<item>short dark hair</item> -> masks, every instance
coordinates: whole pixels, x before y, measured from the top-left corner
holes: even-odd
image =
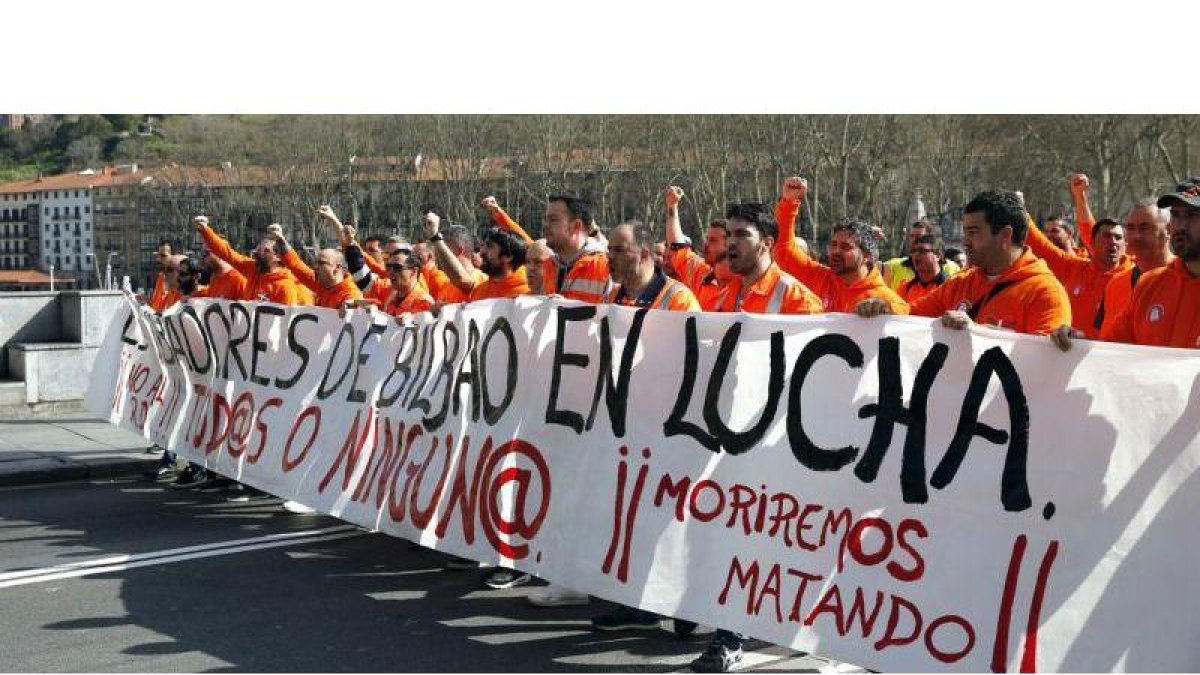
[[[363,241],[363,248],[365,249],[366,245],[373,241],[382,244],[383,240],[380,236],[374,235],[366,237]]]
[[[1091,233],[1091,238],[1093,245],[1101,232],[1104,228],[1123,227],[1121,223],[1111,218],[1104,218],[1094,223]]]
[[[582,220],[586,232],[591,230],[594,220],[590,202],[583,198],[571,195],[561,194],[554,194],[547,199],[548,203],[561,202],[566,206],[568,211],[573,217]]]
[[[728,225],[726,219],[716,219],[709,222],[708,227],[711,228],[718,228],[725,232],[726,235],[728,235]]]
[[[875,239],[871,231],[871,227],[866,223],[858,220],[847,218],[834,225],[831,231],[831,236],[839,232],[848,232],[855,238],[858,246],[872,257],[877,257],[878,253],[878,243]]]
[[[1026,240],[1028,224],[1026,211],[1015,193],[1004,191],[985,191],[974,196],[964,208],[964,214],[982,213],[993,234],[997,234],[1005,227],[1012,227],[1012,244],[1023,246]]]
[[[485,243],[495,243],[499,249],[500,255],[511,259],[511,267],[515,269],[525,264],[527,257],[527,243],[513,232],[495,227],[489,227],[482,230],[479,239]]]
[[[735,202],[728,204],[725,215],[726,220],[739,219],[749,223],[759,230],[761,237],[778,238],[778,228],[770,211],[764,204],[757,202]]]
[[[953,247],[949,247],[944,249],[944,257],[947,259],[953,258],[964,253],[961,249]]]
[[[421,268],[421,261],[415,254],[410,251],[401,249],[395,251],[387,257],[386,263],[390,265],[395,258],[399,256],[401,259],[398,264],[402,265],[408,269],[416,270]]]
[[[171,241],[166,239],[162,239],[159,243],[156,248],[160,248],[163,246],[167,246],[173,250],[174,249],[173,245]]]

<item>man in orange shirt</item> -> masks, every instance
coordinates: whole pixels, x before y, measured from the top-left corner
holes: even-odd
[[[1073,256],[1080,256],[1082,246],[1076,247],[1076,234],[1074,226],[1061,215],[1056,215],[1043,220],[1041,230],[1047,239],[1056,247],[1068,255]]]
[[[870,227],[857,221],[847,220],[834,226],[828,250],[828,267],[811,258],[799,243],[794,231],[795,221],[807,192],[807,182],[799,177],[790,177],[784,181],[782,196],[776,207],[776,215],[779,225],[779,237],[772,252],[779,267],[799,280],[820,298],[826,312],[852,312],[863,298],[879,297],[888,303],[890,314],[908,314],[908,304],[885,284],[878,268],[874,263],[878,245]]]
[[[913,315],[941,318],[941,323],[948,328],[963,329],[973,322],[1030,334],[1049,334],[1071,319],[1070,302],[1063,287],[1046,264],[1024,246],[1029,226],[1028,216],[1017,194],[1009,192],[985,192],[977,195],[965,206],[963,218],[963,243],[972,266],[964,272],[954,275],[936,290],[918,301],[910,308]],[[869,298],[859,303],[857,311],[862,317],[891,313],[888,304],[880,298]]]
[[[726,216],[729,229],[728,257],[731,269],[737,276],[729,281],[722,292],[716,311],[738,311],[761,314],[817,314],[823,311],[820,299],[802,283],[780,269],[771,256],[778,228],[762,203],[736,203],[728,206]],[[727,672],[743,659],[744,635],[725,629],[718,629],[703,653],[690,665],[695,672]]]
[[[1175,192],[1158,198],[1157,207],[1170,209],[1170,247],[1177,256],[1171,263],[1144,273],[1134,288],[1130,303],[1102,333],[1101,339],[1143,345],[1186,348],[1200,348],[1200,177],[1192,177],[1177,185]],[[1060,332],[1055,335],[1055,343],[1064,350],[1071,348],[1071,337]]]
[[[288,244],[281,232],[275,232],[273,236],[278,246],[283,252],[283,263],[299,282],[312,291],[315,296],[314,305],[327,308],[341,310],[363,297],[354,280],[347,272],[345,258],[342,252],[335,249],[321,249],[317,254],[315,270],[305,263],[295,251]]]
[[[207,216],[197,216],[194,221],[206,247],[215,255],[228,263],[247,279],[245,295],[240,299],[272,302],[287,305],[297,305],[310,304],[308,292],[282,263],[282,254],[274,237],[269,235],[261,240],[252,257],[243,255],[231,247],[228,242],[209,227]]]
[[[210,252],[204,255],[201,265],[202,271],[208,278],[209,284],[198,287],[191,297],[200,298],[219,298],[233,300],[241,299],[246,295],[248,282],[243,275],[226,262]]]
[[[156,312],[161,313],[178,302],[182,297],[179,287],[179,277],[180,265],[186,260],[186,256],[180,255],[168,255],[163,263],[161,275],[163,282],[161,292],[157,288],[148,305]]]
[[[715,311],[779,314],[815,314],[824,312],[820,299],[805,285],[781,269],[772,259],[771,254],[777,232],[776,224],[761,203],[746,202],[730,204],[726,213],[730,235],[727,251],[730,268],[735,275],[724,287],[716,302]]]
[[[904,301],[910,305],[939,287],[949,278],[942,266],[944,249],[940,237],[933,234],[926,234],[917,238],[909,247],[909,258],[914,271],[914,277],[901,284],[897,292]]]
[[[669,186],[665,192],[666,210],[666,238],[670,254],[669,258],[679,280],[685,283],[696,296],[703,310],[712,312],[725,285],[735,275],[730,269],[727,255],[728,239],[728,229],[726,220],[715,220],[710,222],[705,237],[702,256],[695,252],[691,240],[683,233],[679,216],[679,204],[684,196],[683,190],[676,186]]]
[[[424,231],[438,267],[424,275],[431,295],[438,303],[448,304],[468,301],[473,288],[487,280],[487,276],[475,266],[473,258],[475,247],[474,236],[464,227],[459,225],[441,226],[441,219],[436,213],[428,212],[424,220]],[[456,271],[453,277],[449,272],[452,268]]]
[[[608,240],[608,253],[611,276],[616,284],[605,299],[607,303],[629,306],[678,311],[700,311],[699,302],[685,284],[669,278],[661,267],[656,263],[654,254],[655,238],[652,230],[639,222],[620,224],[611,231]]]
[[[1052,243],[1049,238],[1035,227],[1029,227],[1028,243],[1031,250],[1045,261],[1067,291],[1072,305],[1073,327],[1089,338],[1098,338],[1104,317],[1100,312],[1106,288],[1113,277],[1131,267],[1133,263],[1125,255],[1126,248],[1124,228],[1114,220],[1105,219],[1088,228],[1087,233],[1093,254],[1091,259],[1068,253]],[[1072,176],[1072,192],[1076,190],[1077,175]]]

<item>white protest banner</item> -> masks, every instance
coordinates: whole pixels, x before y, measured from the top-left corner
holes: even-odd
[[[157,316],[137,307],[115,320],[96,364],[88,403],[98,414],[237,480],[362,525],[485,562],[506,564],[602,597],[880,670],[1028,671],[1191,670],[1200,662],[1200,623],[1190,620],[1200,592],[1194,571],[1200,548],[1187,534],[1200,505],[1196,468],[1200,461],[1200,361],[1193,352],[1082,342],[1065,355],[1043,339],[984,329],[950,331],[918,318],[798,317],[670,313],[524,298],[481,302],[406,319],[257,303],[194,301]]]

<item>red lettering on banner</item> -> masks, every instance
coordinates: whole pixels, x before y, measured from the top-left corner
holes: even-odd
[[[320,431],[322,412],[319,406],[314,405],[304,409],[293,424],[289,433],[281,460],[281,466],[284,474],[288,473],[304,462]],[[309,424],[310,430],[302,449],[296,457],[292,458],[292,448],[298,432],[305,421],[310,419],[314,420]]]
[[[444,538],[453,514],[458,511],[464,541],[469,544],[474,543],[474,527],[481,485],[481,474],[492,451],[492,440],[489,436],[485,441],[475,462],[472,478],[469,483],[467,479],[468,463],[466,458],[469,447],[469,437],[465,437],[456,452],[455,473],[452,480],[445,510],[437,525],[435,532],[439,538]]]
[[[519,439],[515,439],[500,446],[487,458],[483,475],[487,487],[482,496],[481,523],[484,534],[495,550],[508,558],[515,560],[523,559],[529,552],[528,544],[512,544],[499,538],[497,531],[510,535],[518,535],[531,542],[536,536],[548,512],[551,494],[551,476],[547,465],[540,451],[530,443]],[[497,464],[510,458],[524,457],[537,471],[537,486],[541,487],[538,503],[532,519],[527,519],[527,503],[530,493],[534,488],[533,473],[527,469],[506,468],[492,478]],[[512,520],[507,520],[496,505],[501,491],[510,483],[514,486],[515,494]]]
[[[369,408],[367,421],[362,425],[362,433],[358,432],[362,413],[361,409],[356,412],[341,448],[338,454],[317,487],[318,493],[323,493],[338,469],[344,465],[342,485],[341,491],[345,492],[349,488],[350,482],[366,444],[371,439],[375,414],[375,408]]]
[[[824,576],[776,564],[764,565],[757,560],[746,560],[734,554],[730,561],[724,585],[716,598],[717,605],[741,605],[737,593],[744,593],[745,615],[753,617],[773,617],[776,623],[783,623],[782,598],[789,596],[792,600],[787,622],[813,627],[826,614],[838,634],[844,637],[854,632],[865,640],[876,638],[872,646],[877,651],[898,647],[921,645],[935,658],[946,663],[957,662],[971,652],[975,645],[975,629],[965,617],[954,614],[940,616],[926,624],[921,610],[909,599],[877,589],[865,589],[860,586],[846,587],[830,581],[810,608],[807,604],[807,590],[825,580]],[[961,635],[962,647],[955,640],[955,626]],[[878,621],[886,606],[888,610],[886,622]]]
[[[455,447],[453,435],[447,434],[444,438],[444,459],[441,470],[424,507],[420,505],[421,487],[428,469],[437,453],[439,437],[435,434],[431,436],[433,442],[432,447],[414,478],[414,486],[410,495],[410,520],[415,527],[424,530],[428,525],[441,498],[449,471]]]

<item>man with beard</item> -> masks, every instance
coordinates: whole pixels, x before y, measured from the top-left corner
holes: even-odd
[[[783,193],[776,206],[776,219],[781,233],[773,248],[774,259],[781,269],[795,277],[820,298],[826,312],[853,312],[858,303],[866,298],[879,298],[888,303],[890,314],[908,314],[908,304],[886,285],[874,261],[877,254],[878,243],[869,226],[858,221],[846,220],[834,226],[828,249],[828,266],[823,265],[809,256],[799,244],[794,231],[794,224],[808,189],[807,182],[801,177],[789,177],[783,184]]]
[[[233,300],[241,299],[246,295],[248,282],[245,277],[226,262],[208,251],[201,262],[201,271],[208,276],[209,284],[199,287],[190,296],[196,298],[219,298]]]
[[[911,313],[917,316],[940,317],[942,325],[954,329],[964,329],[973,322],[1029,334],[1047,335],[1071,319],[1070,302],[1061,284],[1042,260],[1038,258],[1024,245],[1030,220],[1019,197],[1013,192],[985,192],[977,195],[965,206],[963,220],[963,244],[972,265],[968,270],[952,277],[934,291],[911,306]],[[857,313],[865,317],[891,313],[887,302],[880,298],[868,298],[858,303]]]
[[[439,233],[440,217],[430,212],[425,219],[425,235],[430,240],[435,257],[443,271],[456,286],[467,290],[467,302],[492,298],[511,298],[531,292],[524,271],[527,247],[524,241],[512,232],[495,227],[487,227],[480,236],[483,246],[480,256],[480,266],[475,276],[463,265],[461,259],[453,254],[446,242],[436,237]]]
[[[727,258],[728,230],[726,220],[713,220],[706,231],[702,255],[695,252],[691,240],[683,234],[679,214],[679,204],[684,196],[684,191],[676,186],[669,186],[665,192],[666,210],[666,239],[670,253],[669,260],[679,279],[693,292],[704,311],[714,311],[717,301],[726,283],[734,277]]]
[[[586,200],[568,195],[551,195],[547,204],[543,224],[544,243],[553,252],[553,258],[545,261],[541,270],[543,295],[557,294],[567,298],[595,304],[601,303],[610,288],[608,261],[601,239],[591,237],[595,224],[590,211],[590,205]],[[529,234],[500,208],[494,197],[486,196],[481,203],[497,226],[513,233],[528,243],[533,241]]]
[[[1113,277],[1133,266],[1126,256],[1125,230],[1118,222],[1106,218],[1096,223],[1088,233],[1093,254],[1091,259],[1068,253],[1052,243],[1048,237],[1031,224],[1027,241],[1032,252],[1043,259],[1068,292],[1072,307],[1073,327],[1091,340],[1099,337],[1103,319],[1100,311],[1106,288]],[[1078,174],[1072,177],[1072,191],[1077,190]]]
[[[1101,334],[1102,339],[1133,344],[1185,348],[1200,348],[1200,177],[1191,177],[1176,186],[1176,191],[1158,198],[1157,207],[1170,209],[1170,248],[1177,257],[1168,264],[1149,271],[1142,275],[1135,287],[1129,304]],[[1055,343],[1064,350],[1070,349],[1070,340],[1057,333]]]
[[[272,302],[285,305],[298,305],[311,304],[308,291],[298,283],[292,274],[282,263],[282,253],[273,235],[264,237],[256,248],[253,257],[246,256],[233,249],[225,239],[219,235],[209,226],[207,216],[197,216],[194,222],[209,251],[229,264],[247,279],[245,294],[240,299]]]

